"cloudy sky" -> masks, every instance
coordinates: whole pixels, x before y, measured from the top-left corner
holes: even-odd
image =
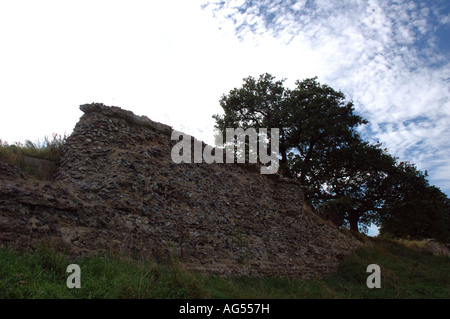
[[[428,170],[430,182],[450,196],[450,2],[446,0],[422,1],[343,0],[335,1],[311,0],[289,1],[185,1],[92,1],[36,1],[0,1],[0,138],[11,143],[28,139],[35,141],[53,133],[70,133],[81,115],[79,104],[98,102],[119,106],[173,127],[211,143],[214,121],[211,116],[222,111],[218,102],[222,95],[241,85],[243,78],[268,72],[280,79],[286,78],[285,86],[292,87],[295,80],[318,76],[319,81],[341,91],[356,103],[356,111],[371,122],[362,129],[363,136],[370,141],[381,141],[393,155],[416,164],[420,170]]]

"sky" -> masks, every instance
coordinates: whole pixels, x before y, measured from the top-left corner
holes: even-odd
[[[427,170],[429,182],[450,196],[450,2],[446,0],[422,1],[341,0],[229,1],[182,0],[166,1],[110,0],[47,1],[4,0],[0,3],[0,139],[9,143],[40,140],[54,133],[70,134],[82,113],[78,105],[94,102],[123,107],[213,144],[214,114],[222,113],[219,101],[222,95],[242,85],[244,77],[270,73],[278,79],[286,79],[285,86],[293,87],[295,81],[317,76],[319,82],[341,91],[355,103],[355,112],[371,122],[360,129],[364,138],[372,142],[380,141],[399,160],[414,163],[422,171]]]

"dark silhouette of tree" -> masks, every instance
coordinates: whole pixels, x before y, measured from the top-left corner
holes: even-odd
[[[387,190],[383,207],[380,213],[381,224],[380,235],[392,235],[396,237],[407,237],[416,239],[433,238],[445,242],[450,242],[450,211],[449,201],[446,195],[438,188],[429,184],[426,178],[427,174],[422,172],[416,168],[416,166],[407,162],[401,162],[396,167],[396,169],[385,182],[385,186]]]
[[[213,116],[216,121],[216,126],[224,135],[227,128],[268,128],[278,128],[280,133],[280,174],[300,181],[306,188],[305,192],[306,202],[340,226],[346,224],[354,231],[364,230],[372,223],[382,227],[383,232],[401,236],[407,234],[414,237],[429,236],[444,238],[449,235],[449,203],[445,196],[438,188],[428,185],[426,175],[416,169],[414,165],[399,163],[379,143],[372,145],[362,140],[356,128],[369,122],[355,114],[352,101],[347,101],[343,93],[317,81],[316,77],[301,81],[297,80],[293,89],[284,88],[284,80],[277,80],[271,74],[261,74],[258,79],[251,77],[245,78],[242,87],[233,89],[219,100],[225,114]]]

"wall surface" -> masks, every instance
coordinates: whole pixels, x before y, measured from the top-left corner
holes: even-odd
[[[42,240],[64,247],[77,254],[90,254],[101,250],[116,251],[154,258],[165,258],[170,254],[175,255],[186,268],[222,274],[287,275],[306,278],[335,270],[340,260],[360,243],[355,239],[324,222],[313,213],[304,211],[302,187],[293,181],[274,175],[261,175],[258,166],[242,164],[172,163],[171,150],[176,141],[171,140],[172,128],[125,110],[100,104],[89,104],[79,107],[84,113],[64,147],[61,162],[53,182],[29,181],[3,162],[0,168],[0,242],[15,247],[28,247]]]

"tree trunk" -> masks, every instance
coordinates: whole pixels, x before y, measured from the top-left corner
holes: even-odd
[[[288,165],[287,154],[286,150],[283,144],[281,144],[280,147],[281,158],[280,163],[281,173],[284,177],[291,178],[293,177],[289,167]]]
[[[280,147],[280,153],[281,157],[280,166],[280,173],[285,177],[289,178],[293,178],[293,176],[288,165],[287,152],[287,144],[285,134],[283,128],[281,128],[280,131],[280,135],[281,139],[279,147]]]
[[[350,230],[357,232],[359,232],[358,228],[358,224],[359,216],[355,213],[353,212],[349,214],[349,216]]]

